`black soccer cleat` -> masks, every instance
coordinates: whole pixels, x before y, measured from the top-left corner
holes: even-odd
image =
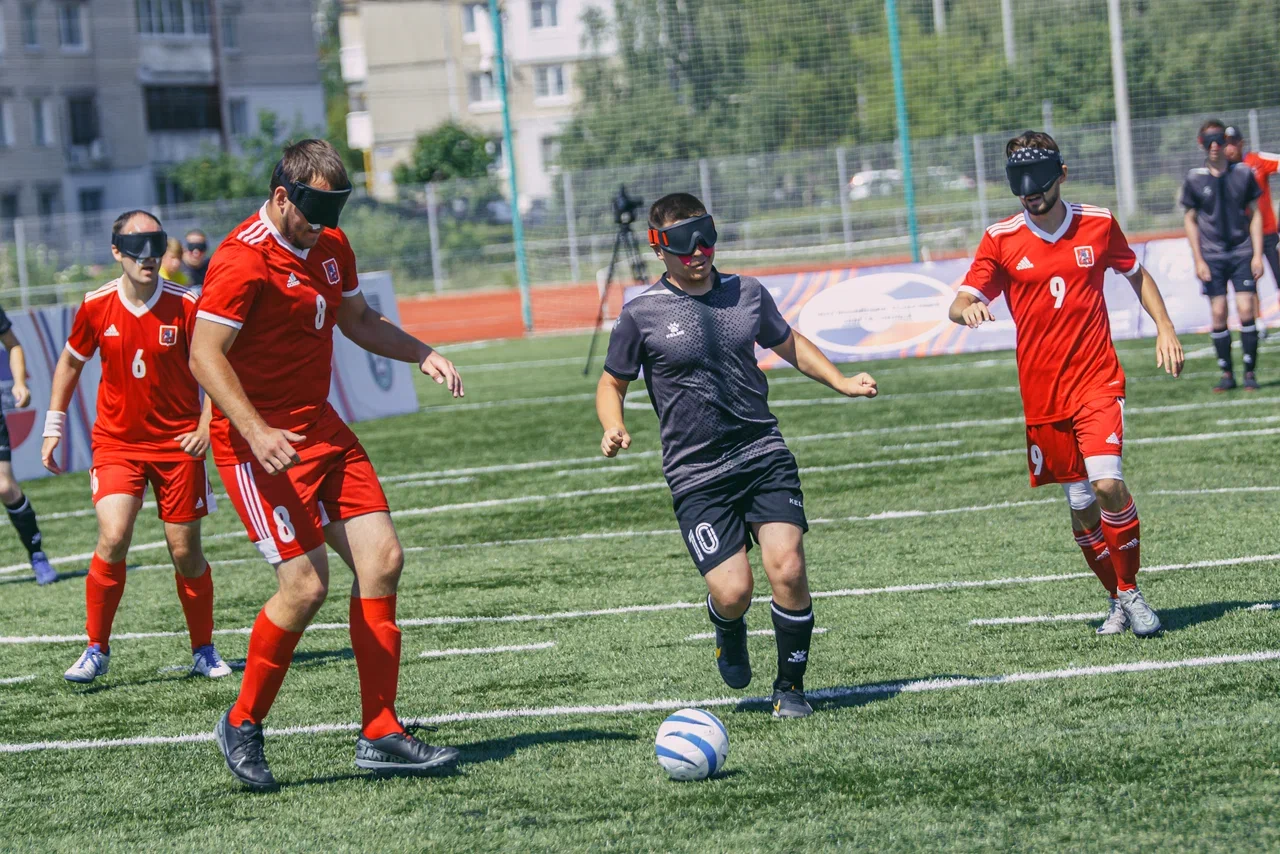
[[[722,679],[730,687],[736,689],[746,688],[752,680],[752,673],[747,642],[747,632],[745,622],[739,620],[739,629],[735,631],[726,630],[715,624],[716,662]]]
[[[1213,393],[1224,393],[1234,390],[1238,386],[1232,373],[1224,373],[1220,380],[1212,389]]]
[[[1243,387],[1246,392],[1252,392],[1260,390],[1260,386],[1253,372],[1246,372],[1243,383]]]
[[[362,769],[391,774],[401,773],[408,774],[417,773],[456,763],[460,754],[458,748],[433,746],[416,738],[412,733],[420,727],[408,727],[405,731],[388,735],[377,739],[367,739],[363,734],[357,739],[355,765]]]
[[[278,785],[265,759],[263,729],[261,725],[246,721],[238,727],[233,727],[229,722],[230,708],[215,727],[215,738],[228,768],[238,781],[253,791],[275,791]]]
[[[785,689],[775,688],[772,697],[772,717],[777,718],[804,718],[813,714],[813,710],[806,698],[803,690],[793,686]]]

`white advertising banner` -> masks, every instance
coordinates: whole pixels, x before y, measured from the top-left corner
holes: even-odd
[[[329,399],[342,418],[348,423],[416,412],[418,408],[414,380],[415,366],[377,356],[357,346],[335,329],[332,378]],[[399,312],[390,272],[373,272],[360,274],[361,291],[369,305],[398,325]]]

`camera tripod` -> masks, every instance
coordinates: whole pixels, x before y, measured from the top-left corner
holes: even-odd
[[[631,229],[632,218],[619,218],[618,227],[605,281],[602,289],[600,301],[583,375],[587,376],[590,371],[611,288],[614,283],[615,274],[621,256],[625,253],[627,262],[630,266],[633,280],[637,284],[647,284],[647,279],[644,260],[638,243]]]

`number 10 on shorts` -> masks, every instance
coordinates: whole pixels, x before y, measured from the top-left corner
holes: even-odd
[[[687,538],[693,551],[697,554],[699,560],[703,560],[707,557],[716,553],[720,546],[718,537],[710,524],[704,522],[699,524],[689,532]]]

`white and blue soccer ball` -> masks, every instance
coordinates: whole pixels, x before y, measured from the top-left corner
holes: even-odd
[[[691,708],[678,711],[666,718],[658,731],[654,747],[658,762],[671,778],[678,781],[703,780],[715,774],[723,768],[728,755],[729,741],[726,729],[720,720],[709,712]]]

